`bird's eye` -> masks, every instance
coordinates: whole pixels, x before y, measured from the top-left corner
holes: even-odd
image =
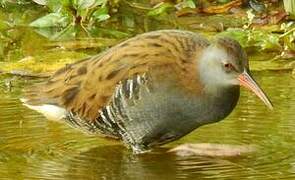
[[[234,69],[232,64],[230,63],[225,63],[224,66],[226,72],[229,72]]]
[[[225,69],[226,68],[230,68],[232,65],[229,63],[225,63],[227,64],[224,64]]]

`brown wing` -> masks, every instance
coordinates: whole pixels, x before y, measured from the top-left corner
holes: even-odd
[[[68,110],[76,113],[83,118],[90,120],[94,120],[98,115],[98,111],[107,104],[117,84],[121,81],[129,78],[137,74],[139,75],[148,72],[155,72],[159,75],[159,79],[171,77],[175,78],[175,76],[166,76],[169,74],[174,73],[177,77],[180,85],[189,90],[196,91],[197,87],[196,65],[194,61],[203,48],[208,46],[208,41],[193,33],[184,31],[168,30],[164,30],[144,34],[137,36],[119,44],[108,50],[100,55],[69,65],[59,70],[46,82],[35,86],[27,91],[28,104],[34,105],[47,104],[53,104],[64,107]]]

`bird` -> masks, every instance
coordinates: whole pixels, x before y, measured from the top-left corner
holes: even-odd
[[[248,60],[246,53],[238,42],[230,37],[218,36],[209,39],[197,33],[188,30],[160,30],[148,32],[135,36],[116,45],[98,54],[68,65],[58,70],[46,80],[25,89],[23,101],[24,105],[39,112],[49,119],[66,122],[73,127],[97,136],[118,139],[136,154],[148,152],[154,148],[176,140],[186,135],[201,126],[221,121],[233,111],[239,99],[241,86],[245,87],[257,95],[265,104],[268,108],[273,109],[271,101],[253,78],[250,72]]]

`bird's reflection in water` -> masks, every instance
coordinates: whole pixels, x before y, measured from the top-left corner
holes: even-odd
[[[113,146],[106,146],[98,147],[82,153],[74,157],[68,162],[69,168],[65,176],[67,178],[74,178],[93,177],[93,179],[152,179],[157,179],[162,177],[169,178],[173,178],[176,174],[175,158],[172,154],[165,153],[165,150],[159,150],[155,152],[145,154],[137,155],[134,154],[129,150],[119,145]]]
[[[179,156],[174,153],[168,153],[167,149],[163,148],[144,154],[136,155],[122,146],[118,145],[113,146],[104,146],[95,148],[79,154],[71,158],[66,162],[61,163],[62,166],[68,166],[66,171],[63,172],[63,178],[70,179],[83,179],[91,177],[93,179],[151,179],[155,180],[160,179],[190,178],[203,177],[209,178],[224,177],[227,173],[231,178],[237,170],[241,170],[240,166],[232,162],[228,159],[222,158],[203,156]],[[241,157],[235,157],[236,160]]]

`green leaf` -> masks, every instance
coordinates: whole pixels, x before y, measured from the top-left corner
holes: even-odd
[[[194,1],[194,0],[185,0],[184,2],[186,7],[194,9],[195,7],[196,9],[196,5]]]
[[[249,32],[247,30],[236,28],[230,28],[225,31],[218,34],[218,35],[223,36],[227,36],[232,38],[236,40],[244,47],[252,46],[250,44],[249,46],[248,38]]]
[[[100,8],[94,12],[92,16],[93,16],[93,18],[99,22],[104,21],[110,18],[110,15],[108,13],[108,8],[104,7],[103,7],[101,8]]]
[[[195,0],[184,0],[182,1],[174,6],[176,7],[175,8],[178,10],[185,9],[187,8],[192,9],[196,8],[196,4]]]
[[[95,0],[73,0],[73,6],[77,9],[86,9],[92,6],[93,4],[94,6]]]
[[[61,0],[49,0],[46,2],[46,6],[50,9],[51,12],[55,12],[56,13],[60,12],[63,7],[63,1]]]
[[[280,44],[280,39],[278,34],[274,34],[270,32],[266,31],[249,30],[239,29],[228,29],[228,30],[219,34],[220,35],[225,35],[233,38],[240,42],[243,47],[250,47],[261,50],[270,51],[280,51],[282,48]]]
[[[281,46],[279,42],[279,35],[277,34],[268,33],[266,32],[252,31],[253,35],[253,37],[257,42],[256,41],[256,46],[260,47],[264,50],[280,50],[281,48]]]
[[[47,4],[47,0],[31,0],[40,5],[46,5]]]
[[[59,32],[54,35],[51,39],[52,40],[62,40],[71,39],[76,37],[77,30],[75,26],[71,25],[68,25],[66,28]]]
[[[95,2],[94,6],[105,6],[107,4],[108,0],[95,0]]]
[[[86,9],[95,7],[100,6],[105,6],[107,2],[107,0],[73,0],[73,6],[77,8],[76,9],[80,10],[81,9]]]
[[[60,31],[57,30],[57,28],[53,28],[49,27],[50,28],[38,28],[34,29],[35,32],[49,39],[50,39],[56,34]]]
[[[166,13],[172,9],[174,9],[174,6],[170,3],[162,3],[158,6],[157,6],[150,11],[149,11],[147,15],[150,16],[156,16],[161,15]]]
[[[9,28],[10,26],[8,22],[3,20],[0,20],[0,30],[4,30]]]
[[[65,16],[58,13],[51,13],[49,14],[44,16],[36,20],[31,23],[30,24],[31,27],[36,27],[40,28],[49,27],[65,27],[70,22],[68,17]]]

